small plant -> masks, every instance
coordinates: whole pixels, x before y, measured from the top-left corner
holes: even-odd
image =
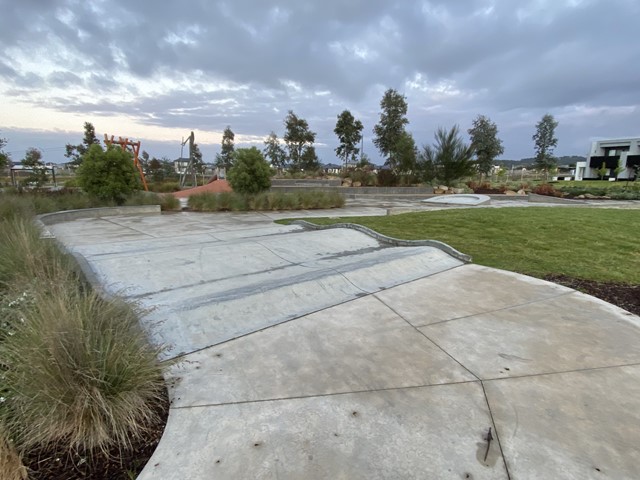
[[[605,162],[603,162],[601,168],[600,168],[596,170],[601,180],[603,180],[608,171]]]

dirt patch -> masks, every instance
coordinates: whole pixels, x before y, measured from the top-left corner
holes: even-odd
[[[615,305],[636,315],[640,316],[640,285],[633,285],[614,283],[609,283],[593,281],[575,278],[563,275],[546,275],[543,279],[563,285],[593,296]]]
[[[215,193],[230,192],[233,190],[227,181],[219,179],[205,185],[172,193],[177,198],[187,198],[191,195],[205,193]]]
[[[147,434],[134,442],[132,450],[122,450],[117,446],[111,449],[108,454],[82,452],[78,451],[70,452],[53,448],[44,448],[30,452],[22,459],[29,472],[29,479],[38,480],[129,480],[137,477],[144,467],[153,453],[162,436],[169,412],[169,400],[166,391],[163,400],[153,407],[156,411],[158,419],[155,423],[147,426]]]

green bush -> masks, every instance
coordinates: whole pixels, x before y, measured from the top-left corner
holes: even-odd
[[[269,166],[262,154],[255,146],[250,148],[242,148],[235,151],[234,156],[234,163],[227,175],[228,182],[235,192],[242,194],[255,194],[266,190],[270,188],[271,183],[270,179],[271,173]]]
[[[110,200],[120,204],[124,203],[127,196],[140,188],[140,179],[132,161],[131,154],[117,147],[108,147],[105,152],[100,145],[95,144],[91,146],[83,158],[82,163],[77,172],[77,182],[85,192],[102,200]]]

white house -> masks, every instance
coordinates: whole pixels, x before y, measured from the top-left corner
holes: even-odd
[[[606,171],[604,178],[613,180],[618,179],[635,179],[638,169],[640,169],[640,138],[626,138],[622,139],[616,139],[604,140],[593,142],[588,156],[586,162],[578,162],[576,165],[575,180],[599,179],[601,176],[598,170],[604,167]],[[616,175],[615,170],[620,167],[622,170]]]

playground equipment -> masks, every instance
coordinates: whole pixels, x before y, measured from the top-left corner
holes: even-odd
[[[193,175],[193,185],[196,186],[198,185],[197,180],[197,173],[195,167],[195,151],[194,147],[195,141],[195,136],[193,130],[187,138],[187,139],[182,141],[181,145],[183,148],[188,141],[189,147],[189,158],[186,167],[183,169],[181,169],[180,178],[180,187],[184,188],[186,180],[189,176]],[[181,150],[180,160],[182,161],[182,147]]]
[[[104,133],[104,141],[105,145],[109,147],[114,144],[119,144],[122,150],[131,152],[133,155],[133,159],[134,165],[138,171],[145,191],[148,191],[148,188],[145,176],[141,165],[138,159],[141,143],[140,141],[135,142],[131,141],[127,138],[118,137],[120,138],[115,141],[113,134],[110,138]]]

